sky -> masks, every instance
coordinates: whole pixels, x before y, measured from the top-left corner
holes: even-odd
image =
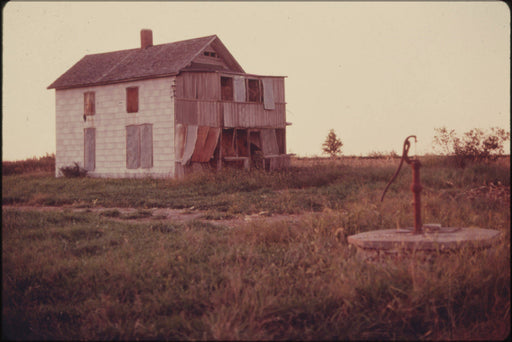
[[[154,45],[216,34],[247,73],[286,76],[285,84],[287,111],[287,152],[305,156],[322,156],[322,146],[331,128],[343,142],[342,155],[367,155],[373,153],[401,152],[404,137],[414,134],[419,138],[414,150],[418,154],[431,153],[434,129],[444,126],[461,134],[473,128],[500,127],[510,131],[510,10],[503,2],[446,1],[442,2],[395,1],[390,2],[71,2],[11,2],[3,8],[2,160],[20,160],[55,152],[55,90],[46,90],[49,85],[85,55],[140,47],[140,29],[152,29]]]

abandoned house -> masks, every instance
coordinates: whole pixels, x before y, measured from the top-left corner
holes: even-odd
[[[212,168],[219,169],[231,165],[247,168],[260,167],[273,170],[288,167],[290,158],[286,151],[286,111],[283,76],[260,76],[246,73],[216,35],[153,46],[152,30],[142,29],[140,48],[88,55],[84,57],[47,88],[56,90],[56,176],[60,175],[59,168],[77,163],[87,170],[89,175],[97,177],[179,177],[197,169]]]

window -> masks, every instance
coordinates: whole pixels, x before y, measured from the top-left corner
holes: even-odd
[[[126,89],[126,96],[127,112],[130,113],[134,113],[138,112],[138,105],[139,101],[138,91],[138,87],[129,87],[127,88]]]
[[[91,115],[95,115],[95,93],[93,92],[85,92],[84,95],[84,115],[86,116]]]
[[[229,77],[221,77],[221,100],[226,101],[232,101],[233,99],[233,78]]]
[[[247,88],[248,92],[248,96],[247,97],[249,102],[262,102],[262,93],[261,89],[260,80],[256,79],[248,79],[248,84]]]
[[[84,131],[84,168],[89,171],[95,170],[95,128],[85,128]]]
[[[153,147],[152,124],[143,124],[141,125],[134,125],[126,126],[126,166],[128,169],[147,168],[153,167]]]
[[[210,57],[219,58],[219,57],[216,52],[210,52],[206,51],[205,50],[204,55]]]

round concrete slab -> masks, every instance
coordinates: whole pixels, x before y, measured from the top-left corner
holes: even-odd
[[[488,248],[498,241],[501,235],[500,231],[488,229],[474,228],[445,227],[439,230],[417,234],[412,234],[412,228],[399,230],[395,229],[376,230],[353,235],[348,237],[348,242],[362,249],[379,250],[400,250],[404,249],[409,250],[423,251],[434,250],[448,250],[459,249],[464,247],[471,248]]]

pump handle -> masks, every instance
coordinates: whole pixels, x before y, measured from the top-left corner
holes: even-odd
[[[398,175],[401,169],[402,165],[404,161],[408,164],[409,164],[413,161],[410,157],[409,159],[408,153],[410,146],[409,138],[414,138],[416,143],[416,137],[415,135],[411,135],[406,138],[404,142],[402,155],[398,168],[394,174],[384,190],[381,198],[381,202],[382,202],[387,191],[389,187],[396,178]]]

